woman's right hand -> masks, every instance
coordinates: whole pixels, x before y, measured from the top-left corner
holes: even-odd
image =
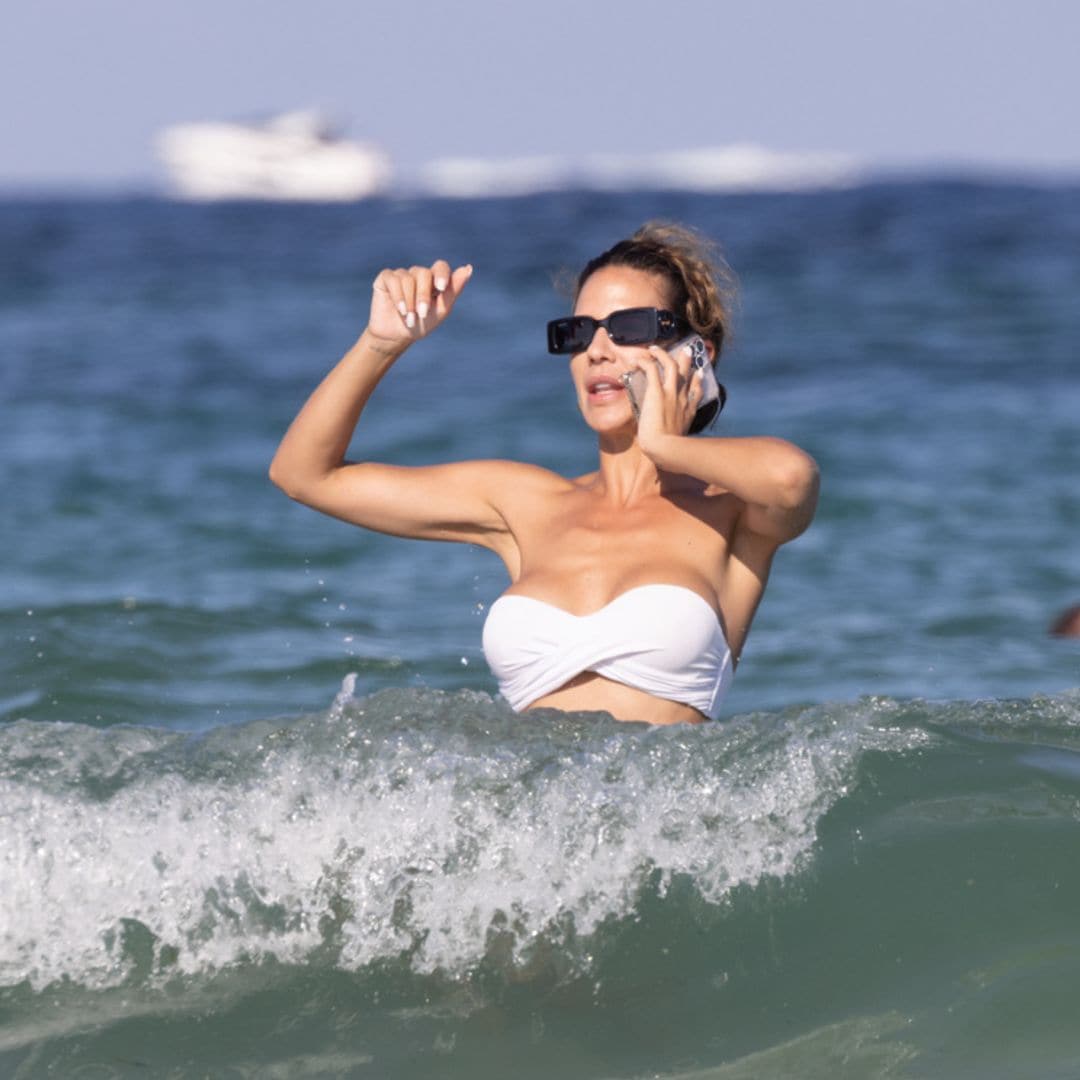
[[[383,269],[374,280],[368,330],[370,336],[387,347],[399,351],[433,331],[449,314],[472,273],[472,265],[465,265],[452,270],[446,260],[438,260],[430,267],[414,266],[408,269]]]

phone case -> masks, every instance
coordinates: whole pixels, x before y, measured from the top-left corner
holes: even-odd
[[[695,334],[681,340],[668,351],[674,353],[688,345],[691,349],[691,370],[702,370],[702,397],[690,428],[690,433],[695,433],[707,425],[721,409],[726,396],[716,379],[703,339]],[[635,417],[640,418],[640,405],[646,391],[647,383],[645,373],[638,368],[623,375],[621,379],[627,390]],[[663,379],[663,363],[658,363],[660,375]]]

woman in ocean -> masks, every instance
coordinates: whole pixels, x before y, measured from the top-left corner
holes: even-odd
[[[492,606],[484,630],[484,650],[504,696],[514,709],[602,710],[620,719],[654,723],[697,722],[716,715],[744,645],[777,549],[807,528],[816,507],[818,476],[814,460],[789,442],[770,437],[692,438],[710,372],[692,367],[692,349],[664,350],[696,333],[714,366],[730,327],[729,274],[694,233],[676,226],[651,224],[587,263],[578,280],[572,316],[548,324],[549,351],[567,355],[581,415],[598,438],[598,468],[572,480],[527,463],[488,459],[418,467],[344,460],[354,429],[376,384],[413,343],[431,334],[450,315],[473,273],[470,265],[383,269],[374,280],[369,323],[354,346],[318,387],[290,426],[272,462],[270,476],[291,498],[362,527],[405,537],[471,543],[492,549],[507,565],[511,586]],[[623,376],[643,372],[645,385],[633,402]]]

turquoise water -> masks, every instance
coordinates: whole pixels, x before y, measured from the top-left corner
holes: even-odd
[[[0,203],[0,457],[6,506],[0,537],[0,1074],[18,1076],[1066,1077],[1080,1073],[1077,845],[1080,841],[1080,644],[1046,634],[1057,612],[1079,599],[1080,189],[916,182],[803,195],[563,194],[493,201],[372,203],[346,208],[178,205],[153,202]],[[565,306],[552,279],[647,219],[687,220],[721,241],[744,284],[738,334],[722,375],[731,395],[721,431],[785,435],[822,464],[822,505],[812,530],[781,554],[720,724],[661,731],[593,717],[515,717],[497,698],[479,648],[483,612],[504,587],[503,570],[488,553],[369,536],[289,503],[265,478],[275,443],[308,391],[362,328],[369,281],[379,266],[448,257],[477,266],[454,320],[402,361],[378,392],[353,451],[407,463],[510,455],[579,474],[595,453],[575,412],[563,361],[543,353],[542,324]]]

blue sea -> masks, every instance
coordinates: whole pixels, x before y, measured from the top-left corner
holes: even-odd
[[[736,194],[556,192],[511,198],[375,200],[350,206],[190,205],[152,199],[7,199],[0,207],[0,1077],[709,1079],[1072,1078],[1080,1075],[1080,640],[1050,636],[1053,618],[1080,599],[1080,185],[945,178],[870,182],[845,190]],[[823,475],[821,506],[811,530],[781,552],[721,720],[675,730],[556,712],[515,716],[499,698],[479,648],[483,614],[507,583],[489,552],[373,536],[290,503],[265,475],[278,439],[310,390],[362,330],[375,271],[444,256],[476,270],[449,323],[407,355],[378,389],[351,453],[403,463],[511,456],[575,475],[592,469],[596,450],[577,414],[564,360],[544,353],[544,322],[568,307],[559,276],[653,217],[688,222],[719,242],[743,283],[735,340],[721,367],[730,398],[717,431],[788,437],[816,456]]]

